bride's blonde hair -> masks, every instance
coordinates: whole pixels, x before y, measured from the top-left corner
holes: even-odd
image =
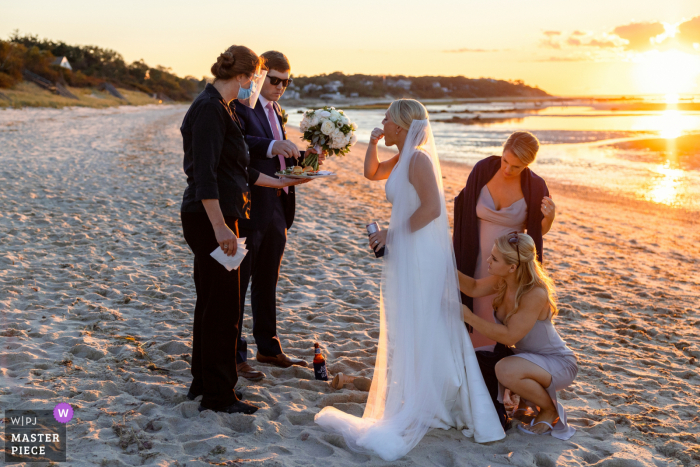
[[[388,110],[390,118],[394,123],[408,131],[413,120],[424,120],[428,119],[428,111],[419,101],[412,99],[399,99],[392,102]]]
[[[509,243],[509,234],[497,238],[495,242],[496,247],[508,265],[518,264],[518,248],[520,257],[520,265],[516,270],[516,276],[518,284],[515,299],[515,306],[506,316],[502,323],[507,324],[509,318],[517,312],[522,296],[536,287],[543,288],[547,293],[549,304],[552,312],[552,316],[557,314],[558,310],[554,296],[554,285],[552,279],[547,275],[537,257],[535,242],[529,235],[521,233],[518,237],[518,245]],[[496,288],[497,292],[492,304],[495,311],[503,303],[507,286],[503,279]]]

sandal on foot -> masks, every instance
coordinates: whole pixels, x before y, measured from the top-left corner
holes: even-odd
[[[544,424],[548,426],[551,430],[541,433],[537,433],[533,432],[526,428],[525,428],[523,424],[518,425],[518,429],[524,433],[530,435],[540,436],[541,435],[550,435],[554,429],[552,425],[549,423],[545,421],[541,421],[536,423],[534,423],[534,418],[530,423],[529,427],[533,427],[540,424]]]

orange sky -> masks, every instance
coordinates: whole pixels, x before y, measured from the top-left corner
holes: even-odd
[[[563,2],[559,0],[498,0],[484,1],[447,0],[387,2],[368,0],[340,3],[313,0],[248,2],[216,0],[194,2],[174,0],[104,2],[39,0],[32,2],[4,2],[0,16],[0,37],[6,38],[14,29],[73,44],[92,44],[117,50],[129,61],[144,59],[148,64],[169,66],[179,75],[205,76],[217,55],[231,44],[245,44],[260,53],[275,48],[289,56],[295,75],[340,72],[351,73],[427,75],[459,75],[522,80],[557,95],[677,94],[700,93],[700,3],[696,0],[589,0],[585,2]]]

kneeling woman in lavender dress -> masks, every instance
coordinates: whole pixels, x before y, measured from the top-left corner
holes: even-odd
[[[501,403],[505,387],[518,395],[533,407],[539,407],[539,412],[528,427],[520,425],[519,429],[528,434],[550,434],[560,439],[568,439],[575,433],[575,429],[567,424],[566,414],[562,405],[557,402],[556,391],[566,388],[572,384],[578,372],[577,361],[573,351],[568,348],[557,332],[551,319],[558,311],[553,296],[553,284],[538,261],[535,243],[529,235],[514,232],[497,238],[487,261],[489,277],[476,280],[459,272],[460,289],[466,296],[481,297],[496,293],[493,303],[495,322],[488,321],[473,314],[469,308],[463,305],[463,320],[485,336],[507,346],[512,346],[513,355],[502,359],[496,365],[496,373],[499,383],[499,399]]]

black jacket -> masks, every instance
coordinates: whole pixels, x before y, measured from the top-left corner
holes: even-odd
[[[231,104],[231,108],[241,124],[249,150],[251,160],[250,165],[261,173],[274,177],[275,172],[280,170],[279,156],[267,157],[267,151],[270,144],[274,139],[264,108],[258,99],[254,110],[234,100]],[[251,189],[252,206],[249,220],[242,220],[238,225],[244,228],[259,230],[264,229],[271,220],[273,203],[281,202],[284,210],[286,223],[288,230],[292,226],[295,214],[295,192],[294,187],[289,187],[289,193],[273,188],[254,186]],[[284,139],[287,139],[285,128],[283,124],[280,106],[274,102],[274,107]],[[285,158],[286,167],[299,164],[294,158]],[[300,161],[305,156],[303,152]]]
[[[242,132],[227,104],[214,86],[208,83],[204,90],[193,102],[184,118],[180,131],[183,137],[184,158],[183,167],[187,177],[187,187],[184,193],[181,212],[205,212],[201,199],[218,199],[222,214],[243,219],[248,218],[250,207],[250,186],[259,178],[259,172],[254,169],[248,170],[249,160],[248,149]]]
[[[479,230],[476,212],[476,207],[481,190],[490,181],[500,168],[501,164],[501,156],[489,156],[476,164],[469,175],[466,186],[455,199],[454,212],[454,231],[453,242],[458,270],[473,278],[480,249],[479,238]],[[528,209],[528,214],[526,224],[526,233],[533,238],[537,249],[538,259],[541,263],[543,259],[543,244],[541,223],[544,216],[540,209],[542,198],[550,195],[544,180],[526,167],[521,173],[521,187]],[[473,310],[473,298],[462,295],[462,302]]]

